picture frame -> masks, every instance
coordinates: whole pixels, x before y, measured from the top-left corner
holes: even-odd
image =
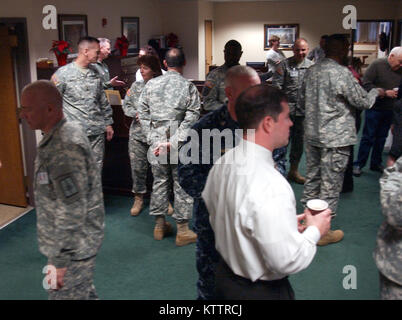
[[[280,50],[292,50],[295,41],[299,36],[299,24],[274,24],[276,25],[264,24],[264,50],[270,50],[269,40],[271,36],[275,35],[280,38]]]
[[[78,42],[80,38],[88,35],[88,28],[87,15],[63,14],[58,14],[58,24],[59,40],[61,40],[69,42],[72,50],[73,54],[78,54]]]
[[[139,17],[121,17],[121,29],[122,35],[123,35],[129,40],[128,54],[135,54],[139,52],[139,46],[140,42],[139,35]]]

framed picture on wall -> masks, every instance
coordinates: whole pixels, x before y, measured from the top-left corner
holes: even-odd
[[[140,52],[139,51],[139,17],[122,17],[121,19],[121,23],[122,35],[123,35],[129,40],[128,54],[132,54]]]
[[[87,15],[58,14],[58,22],[59,40],[63,40],[69,42],[73,53],[76,54],[78,50],[77,44],[80,38],[88,35]]]
[[[270,50],[269,39],[273,36],[278,36],[280,39],[280,49],[285,50],[291,50],[293,46],[295,41],[299,36],[299,24],[292,24],[274,25],[264,24],[264,50]]]

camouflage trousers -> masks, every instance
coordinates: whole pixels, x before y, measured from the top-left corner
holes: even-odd
[[[402,300],[402,286],[390,280],[382,274],[380,272],[380,291],[381,299],[384,300]]]
[[[179,223],[186,221],[190,219],[192,215],[193,205],[193,200],[182,188],[179,183],[177,164],[152,164],[152,173],[154,178],[150,204],[150,215],[166,215],[168,211],[169,197],[171,190],[171,179],[173,179],[174,208],[174,212],[172,216],[178,224]]]
[[[147,178],[147,174],[149,163],[147,157],[147,152],[149,148],[149,145],[145,143],[134,138],[130,135],[128,147],[131,166],[133,185],[132,189],[133,193],[145,194],[147,191],[147,183],[146,185]]]
[[[302,156],[304,147],[304,116],[295,116],[294,114],[291,118],[293,125],[290,129],[290,145],[291,145],[289,157],[289,161],[291,164],[294,163],[298,163],[300,160]]]
[[[97,300],[98,298],[93,281],[93,277],[95,268],[95,264],[96,256],[87,259],[76,261],[71,261],[68,267],[66,273],[64,277],[64,285],[61,289],[57,290],[48,290],[48,296],[49,300]]]
[[[215,280],[216,266],[219,260],[219,254],[215,248],[215,240],[214,233],[209,222],[209,214],[204,202],[201,198],[194,198],[194,205],[193,216],[194,230],[197,234],[196,251],[196,266],[198,273],[197,290],[198,296],[198,300],[210,300],[215,298]]]
[[[105,136],[102,132],[102,134],[89,136],[88,137],[95,159],[96,162],[101,170],[102,170],[103,164],[105,145]]]
[[[307,200],[319,198],[328,202],[329,206],[333,213],[336,212],[340,193],[342,189],[344,174],[347,167],[349,157],[351,150],[350,146],[334,148],[326,148],[316,147],[306,143],[305,153],[306,157],[306,180],[301,201],[301,202],[305,207]]]

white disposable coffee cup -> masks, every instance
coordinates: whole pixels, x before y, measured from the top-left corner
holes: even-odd
[[[313,215],[316,214],[317,214],[325,210],[329,207],[328,203],[324,200],[318,199],[312,199],[308,201],[306,205]]]
[[[397,87],[393,88],[394,91],[398,93],[399,89],[399,87]]]

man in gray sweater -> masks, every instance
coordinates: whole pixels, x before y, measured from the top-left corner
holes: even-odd
[[[394,104],[397,96],[397,90],[393,89],[398,87],[402,76],[402,47],[394,47],[391,51],[388,57],[375,60],[366,71],[363,78],[363,85],[367,91],[373,88],[383,88],[385,92],[384,96],[379,96],[373,108],[365,111],[365,123],[358,153],[358,157],[354,164],[353,173],[356,177],[361,175],[361,170],[365,165],[368,159],[371,150],[370,170],[382,172],[383,168],[382,163],[382,154],[384,146],[392,121]]]

